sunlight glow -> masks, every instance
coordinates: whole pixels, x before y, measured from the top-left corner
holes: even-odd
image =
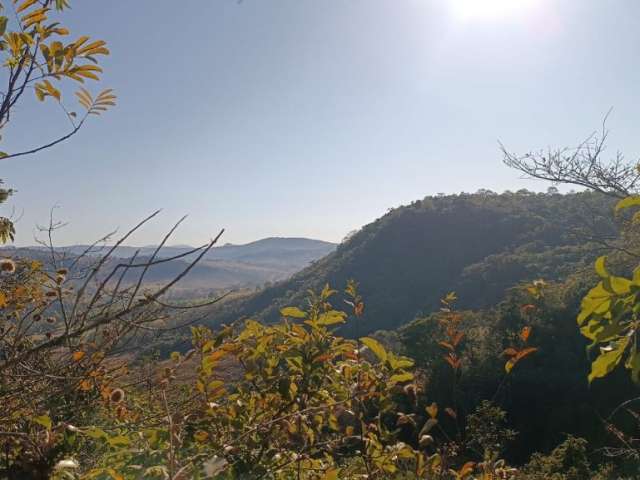
[[[509,19],[527,14],[539,3],[539,0],[448,0],[452,13],[457,19],[462,21],[489,20],[500,20]]]

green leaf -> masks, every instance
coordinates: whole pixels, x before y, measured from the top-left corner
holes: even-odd
[[[321,480],[338,480],[339,478],[340,469],[332,468],[331,468],[324,473],[324,475]]]
[[[617,203],[615,207],[615,211],[619,211],[619,210],[628,208],[634,206],[640,205],[640,196],[630,196],[621,200]]]
[[[581,311],[577,319],[578,324],[581,325],[593,314],[602,314],[607,312],[611,305],[611,293],[606,290],[600,281],[597,286],[591,289],[581,302]]]
[[[636,351],[632,351],[628,358],[625,366],[631,371],[631,377],[634,383],[640,383],[640,354]]]
[[[306,313],[300,309],[296,307],[288,307],[281,309],[280,313],[283,317],[300,318],[304,318],[306,317]]]
[[[130,445],[130,441],[129,440],[126,436],[122,435],[118,435],[108,439],[108,443],[112,446],[117,447]]]
[[[596,378],[602,378],[608,374],[618,365],[627,346],[629,341],[629,337],[625,337],[613,345],[613,349],[600,354],[592,364],[591,372],[588,377],[589,383],[590,383]]]
[[[404,372],[406,373],[401,373],[392,375],[390,379],[390,383],[392,384],[401,383],[413,380],[414,377],[412,373],[408,372]]]
[[[378,358],[381,362],[386,362],[388,356],[386,351],[384,347],[376,340],[372,338],[368,337],[364,337],[360,339],[361,344],[362,343],[370,349]]]
[[[109,437],[107,433],[101,429],[97,427],[92,427],[82,431],[87,436],[91,438],[98,439],[108,439],[108,436]]]
[[[285,398],[289,398],[290,388],[291,381],[290,378],[284,377],[278,381],[278,390],[281,396]]]
[[[595,343],[608,342],[617,339],[624,329],[624,325],[617,323],[610,323],[602,319],[593,319],[580,328],[582,335],[590,339]]]
[[[44,415],[33,418],[34,422],[45,427],[47,430],[51,430],[52,426],[52,421],[50,417],[45,415]]]
[[[219,380],[212,380],[207,386],[207,390],[211,392],[219,389],[223,387],[224,386],[224,382]]]
[[[388,361],[392,369],[395,370],[413,367],[414,365],[414,361],[407,357],[402,356],[398,357],[391,353],[388,353]]]
[[[317,324],[326,326],[340,323],[344,323],[345,321],[346,314],[343,312],[331,310],[331,311],[322,314],[318,317]]]
[[[614,294],[619,295],[624,295],[630,293],[631,281],[625,278],[620,277],[611,276],[603,280],[603,287],[608,291]]]
[[[0,16],[0,36],[4,35],[5,34],[8,20],[9,19],[5,16]]]

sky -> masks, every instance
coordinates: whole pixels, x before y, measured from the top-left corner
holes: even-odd
[[[75,138],[37,155],[0,161],[0,178],[18,192],[0,208],[0,215],[18,215],[16,245],[33,244],[38,225],[47,224],[53,208],[55,218],[68,224],[56,232],[56,244],[90,243],[115,228],[122,232],[156,209],[163,209],[157,219],[127,243],[135,245],[156,244],[177,218],[190,215],[170,243],[200,245],[225,228],[223,242],[244,243],[270,236],[295,236],[340,241],[346,234],[382,216],[389,209],[434,194],[527,188],[544,191],[549,185],[525,179],[502,164],[498,139],[514,152],[575,145],[598,127],[610,107],[610,155],[619,149],[631,160],[640,150],[637,120],[639,105],[640,2],[627,0],[246,0],[123,1],[74,0],[62,19],[72,32],[105,39],[110,49],[101,85],[88,85],[95,94],[102,86],[116,89],[118,107],[87,123]],[[29,100],[13,113],[11,125],[3,133],[2,150],[10,152],[54,139],[69,127],[56,105]],[[65,104],[75,105],[71,92],[64,90]]]

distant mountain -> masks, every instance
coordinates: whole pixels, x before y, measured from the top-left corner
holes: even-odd
[[[233,287],[241,287],[254,288],[263,284],[283,280],[334,250],[337,246],[331,242],[302,238],[267,238],[244,245],[226,245],[212,248],[200,262],[178,286],[177,291],[183,294],[190,290],[223,289]],[[160,283],[171,278],[186,267],[188,261],[196,257],[195,253],[180,259],[157,265],[149,270],[146,281],[152,283]],[[121,245],[112,253],[115,262],[130,258],[137,253],[138,262],[151,257],[157,246],[134,247]],[[41,246],[19,248],[11,247],[0,248],[0,255],[17,256],[46,259],[50,255],[49,250]],[[56,248],[56,256],[73,258],[88,250],[88,245],[74,245]],[[164,247],[158,252],[157,258],[173,257],[190,251],[194,247],[182,245]],[[100,255],[108,252],[109,246],[100,246],[90,249],[90,255]]]
[[[595,193],[557,194],[537,194],[526,191],[500,194],[484,191],[478,193],[429,197],[392,210],[352,236],[332,253],[288,279],[246,298],[235,300],[217,308],[211,314],[211,323],[230,322],[238,318],[253,317],[269,321],[277,319],[280,308],[289,305],[302,306],[309,289],[317,291],[326,283],[341,291],[349,278],[358,281],[366,306],[359,334],[380,329],[393,329],[413,319],[416,315],[437,309],[443,296],[452,290],[459,293],[461,307],[480,308],[491,306],[502,299],[506,290],[519,282],[543,278],[550,280],[563,279],[580,268],[591,269],[591,262],[603,249],[592,238],[611,238],[616,235],[611,199]],[[342,305],[338,295],[334,303]]]

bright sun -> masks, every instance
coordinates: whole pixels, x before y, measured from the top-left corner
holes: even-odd
[[[536,0],[449,0],[453,15],[460,20],[495,20],[509,18],[528,13],[537,2]]]

